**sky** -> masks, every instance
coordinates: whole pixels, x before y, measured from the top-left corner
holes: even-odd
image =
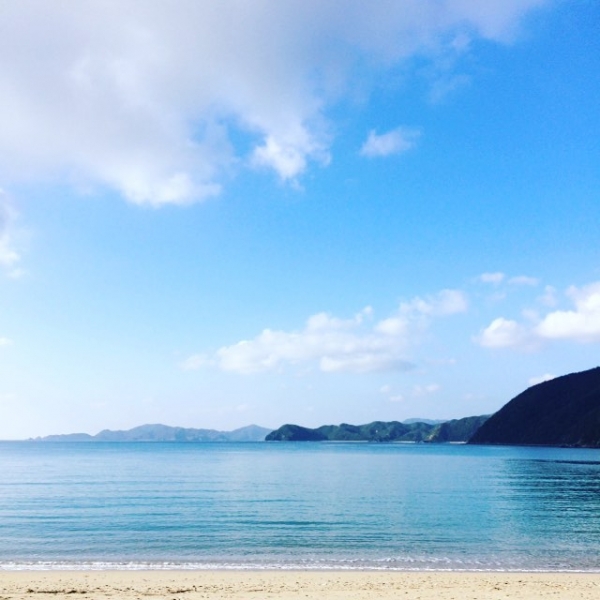
[[[600,364],[600,3],[593,0],[407,0],[368,2],[352,0],[66,1],[0,0],[0,440],[128,428],[147,423],[229,430],[253,423],[274,429],[287,422],[308,426],[417,418],[447,419],[492,413],[532,384]]]

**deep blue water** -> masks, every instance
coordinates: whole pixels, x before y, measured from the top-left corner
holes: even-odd
[[[0,444],[0,568],[298,568],[502,570],[571,570],[600,571],[600,450],[393,444],[311,443],[218,443],[212,444],[4,442]]]

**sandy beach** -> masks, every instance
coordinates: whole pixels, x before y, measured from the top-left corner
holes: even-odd
[[[0,572],[0,599],[25,598],[53,598],[59,600],[85,594],[86,599],[145,598],[198,600],[203,599],[254,599],[269,598],[281,600],[303,599],[314,600],[342,599],[347,600],[386,599],[426,600],[475,599],[480,600],[556,598],[562,600],[596,600],[600,595],[600,574],[546,573],[542,574],[520,573],[396,572],[224,571],[86,571],[70,572],[48,571]]]

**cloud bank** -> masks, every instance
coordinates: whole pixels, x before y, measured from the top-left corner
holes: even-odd
[[[400,305],[395,314],[384,320],[374,322],[372,309],[368,306],[350,319],[342,319],[323,313],[315,314],[308,319],[303,329],[295,331],[281,331],[265,329],[253,339],[220,348],[213,355],[197,354],[189,357],[182,365],[184,369],[215,368],[224,371],[246,374],[278,370],[289,366],[304,369],[316,369],[325,373],[347,372],[360,373],[410,370],[413,366],[409,352],[433,319],[460,313],[467,311],[467,299],[464,293],[458,290],[443,290],[437,294],[424,298],[418,297]]]
[[[477,0],[405,0],[401,2],[365,2],[357,0],[216,1],[90,0],[85,2],[21,0],[3,3],[0,53],[0,183],[6,187],[15,181],[47,179],[111,188],[133,203],[152,205],[191,203],[218,194],[227,175],[240,164],[272,170],[283,180],[295,180],[312,164],[326,164],[330,160],[331,130],[327,110],[346,95],[358,71],[377,77],[417,55],[437,61],[448,52],[456,55],[458,38],[463,52],[469,51],[469,39],[511,42],[524,17],[546,0],[506,0],[494,3]],[[378,136],[366,147],[377,153],[401,149],[403,140]]]
[[[317,370],[325,373],[346,372],[359,373],[405,371],[415,367],[414,350],[426,338],[437,320],[468,312],[471,305],[467,293],[458,289],[445,289],[431,295],[415,297],[400,304],[394,312],[384,318],[376,319],[372,307],[366,307],[351,318],[343,319],[324,312],[309,316],[303,328],[289,331],[265,329],[255,337],[222,347],[212,353],[196,354],[189,357],[181,366],[187,370],[213,368],[226,372],[246,374],[282,370],[290,366],[300,371]],[[600,281],[585,285],[569,287],[563,295],[572,306],[569,310],[548,310],[548,289],[555,297],[556,289],[547,285],[544,295],[537,298],[538,305],[548,311],[544,314],[530,308],[522,309],[522,320],[497,317],[470,339],[478,345],[490,349],[512,349],[533,351],[552,341],[562,341],[587,344],[600,342]],[[501,281],[530,288],[539,284],[539,278],[523,276],[508,278],[503,274],[501,278],[494,275],[486,280],[494,285]]]

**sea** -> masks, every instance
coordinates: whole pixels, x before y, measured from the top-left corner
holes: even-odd
[[[600,450],[582,449],[413,444],[327,443],[92,443],[0,442],[0,570],[55,569],[259,569],[447,571],[559,571],[600,572]]]

